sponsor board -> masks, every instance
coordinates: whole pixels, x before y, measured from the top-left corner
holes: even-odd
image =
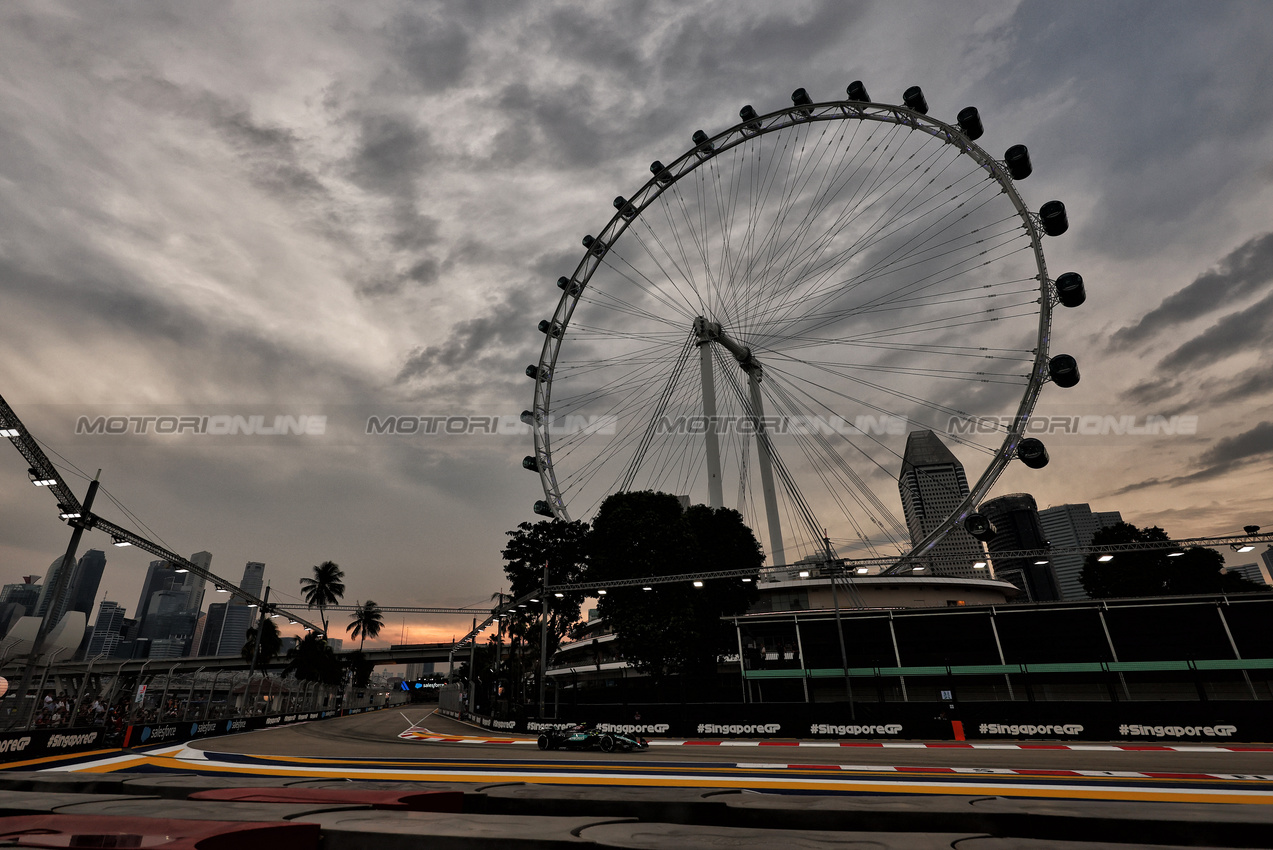
[[[11,754],[20,755],[31,745],[33,739],[31,735],[22,733],[17,735],[9,736],[0,739],[0,757],[7,756]]]
[[[1238,734],[1238,727],[1233,725],[1195,726],[1173,725],[1145,725],[1121,724],[1118,731],[1120,735],[1130,737],[1148,737],[1159,738],[1170,737],[1175,738],[1232,737]]]
[[[1027,737],[1039,736],[1052,737],[1069,737],[1082,735],[1085,726],[1079,724],[1017,724],[980,723],[977,727],[979,734],[992,736]]]
[[[596,726],[597,731],[629,735],[636,734],[666,734],[669,730],[669,724],[617,724],[601,723]]]
[[[514,720],[497,720],[487,717],[481,717],[477,720],[482,727],[506,731],[515,731],[519,724]]]
[[[810,735],[819,736],[827,735],[839,737],[876,737],[897,736],[903,731],[903,724],[859,725],[855,724],[849,725],[815,723],[810,725],[809,729]]]
[[[105,730],[100,727],[74,727],[54,730],[37,729],[0,734],[0,762],[36,759],[52,755],[67,755],[82,751],[104,747]]]
[[[163,726],[146,726],[142,728],[139,737],[139,742],[143,744],[150,743],[156,743],[176,740],[178,737],[178,730],[176,726],[172,725],[165,725]]]
[[[697,728],[698,735],[751,735],[772,736],[778,734],[783,727],[778,723],[734,724],[698,723]]]

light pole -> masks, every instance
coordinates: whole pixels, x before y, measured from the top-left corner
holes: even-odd
[[[79,709],[81,705],[91,677],[91,671],[94,663],[101,658],[106,657],[104,653],[95,656],[88,661],[85,672],[83,682],[78,690],[76,698],[70,713],[70,717],[72,722],[68,722],[68,726],[74,726],[74,719],[78,718]]]
[[[543,585],[541,592],[541,646],[538,691],[538,709],[539,719],[543,722],[545,715],[546,677],[548,659],[547,642],[549,614],[548,590],[549,580],[549,565],[545,562]]]
[[[223,670],[218,670],[215,675],[209,690],[207,701],[202,720],[207,721],[210,715],[213,699],[217,683]]]
[[[469,680],[469,691],[468,710],[471,717],[475,711],[476,683],[475,653],[476,651],[476,619],[474,616],[470,641]]]
[[[142,681],[144,677],[146,667],[152,662],[148,658],[143,664],[138,673],[136,680],[136,687],[134,688],[130,710],[128,717],[128,722],[131,726],[136,717],[138,709],[144,702],[144,692],[139,695],[138,692],[144,685]]]
[[[40,695],[43,691],[49,672],[57,656],[65,651],[66,647],[59,647],[54,649],[50,655],[36,691],[31,710],[27,718],[26,724],[24,728],[30,729],[35,717]],[[21,690],[18,694],[22,695]]]
[[[856,722],[851,679],[847,663],[847,654],[844,640],[837,587],[837,571],[833,565],[832,554],[829,539],[824,529],[824,544],[827,561],[827,569],[830,574],[835,615],[836,629],[842,666],[850,712],[850,720]]]
[[[198,677],[206,667],[201,666],[194,671],[191,680],[191,684],[183,708],[180,720],[184,721],[189,718],[189,711],[196,685]]]

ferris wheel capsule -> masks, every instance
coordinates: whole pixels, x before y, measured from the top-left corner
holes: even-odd
[[[1068,272],[1061,275],[1055,280],[1055,286],[1060,303],[1064,306],[1071,308],[1079,306],[1085,302],[1085,288],[1083,278],[1078,273]]]
[[[1049,360],[1049,374],[1053,382],[1058,386],[1064,388],[1071,388],[1079,383],[1080,377],[1076,359],[1072,356],[1067,354],[1058,354]]]
[[[1027,147],[1019,143],[1008,148],[1004,157],[1009,173],[1014,180],[1023,180],[1032,174],[1032,166]]]
[[[903,93],[903,101],[906,106],[914,111],[922,114],[926,114],[928,110],[928,105],[921,88],[918,86],[911,86]]]
[[[972,141],[979,139],[984,133],[984,128],[977,109],[970,106],[963,109],[958,113],[957,122],[967,138]]]
[[[1046,448],[1042,442],[1036,438],[1023,438],[1017,446],[1017,457],[1028,467],[1032,469],[1040,469],[1048,465],[1050,459]]]
[[[1054,237],[1064,234],[1069,228],[1067,213],[1064,204],[1058,200],[1053,200],[1043,204],[1039,211],[1039,215],[1045,234]]]

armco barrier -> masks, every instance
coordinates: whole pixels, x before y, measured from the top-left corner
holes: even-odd
[[[350,709],[318,711],[201,721],[172,721],[133,725],[125,729],[122,744],[126,747],[142,747],[186,742],[192,740],[271,728],[339,716],[346,716],[381,710],[390,706],[371,706]],[[116,747],[119,739],[111,741],[104,726],[0,732],[0,764]]]
[[[124,740],[124,747],[150,746],[159,744],[180,743],[197,739],[267,729],[328,718],[361,714],[391,707],[382,705],[361,707],[349,709],[317,711],[235,718],[196,722],[189,721],[145,724],[128,727]]]

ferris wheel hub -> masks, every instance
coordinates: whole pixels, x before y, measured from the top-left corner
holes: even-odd
[[[744,372],[754,376],[759,381],[763,375],[763,369],[750,348],[741,344],[728,335],[719,322],[711,321],[700,315],[693,320],[693,331],[698,340],[697,345],[701,346],[713,342],[719,344],[733,355]]]

